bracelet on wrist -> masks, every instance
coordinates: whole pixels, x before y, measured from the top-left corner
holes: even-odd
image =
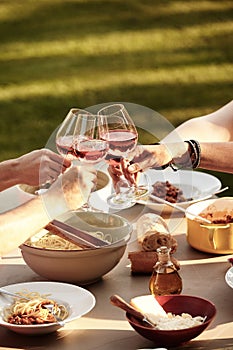
[[[188,150],[189,154],[188,161],[184,163],[180,164],[176,162],[173,160],[170,162],[162,166],[157,168],[157,169],[161,169],[161,170],[166,168],[169,166],[175,171],[177,171],[184,168],[188,168],[192,167],[194,169],[199,167],[201,158],[201,148],[199,142],[195,140],[187,140],[183,142],[189,143],[188,144]],[[155,143],[152,144],[154,145],[158,145],[161,143],[157,142]]]
[[[201,159],[201,148],[199,142],[195,140],[187,140],[189,141],[184,141],[187,142],[189,145],[191,150],[190,157],[192,164],[192,168],[194,169],[198,167],[199,167]]]
[[[184,141],[184,142],[188,143],[189,149],[188,148],[189,155],[189,161],[183,164],[178,164],[173,161],[170,163],[170,167],[175,171],[176,171],[183,168],[190,167],[190,166],[194,169],[198,167],[200,165],[201,155],[201,148],[199,142],[195,140],[188,140]]]
[[[201,148],[199,142],[195,140],[186,140],[188,141],[183,141],[187,143],[188,143],[189,148],[188,149],[189,155],[189,159],[188,163],[182,164],[178,164],[173,162],[173,160],[170,164],[170,167],[175,171],[182,169],[186,167],[190,167],[190,166],[194,169],[198,168],[200,164],[201,158]]]

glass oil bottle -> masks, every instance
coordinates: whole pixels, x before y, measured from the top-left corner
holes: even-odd
[[[158,260],[153,269],[152,275],[149,282],[149,289],[152,295],[156,296],[163,295],[176,294],[180,294],[182,290],[182,280],[175,266],[171,260],[170,253],[170,249],[165,246],[161,246],[158,250],[157,248]]]

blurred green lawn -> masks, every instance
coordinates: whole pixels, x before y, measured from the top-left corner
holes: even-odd
[[[0,160],[15,157],[36,148],[44,146],[53,130],[57,127],[71,107],[79,107],[83,108],[105,102],[122,101],[143,105],[157,111],[176,126],[186,119],[213,111],[232,99],[233,75],[233,52],[232,48],[233,26],[233,2],[222,0],[217,1],[135,0],[2,0],[0,4],[0,52]],[[217,174],[225,184],[233,179],[226,175]]]

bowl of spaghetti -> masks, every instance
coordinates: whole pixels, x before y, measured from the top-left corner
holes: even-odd
[[[71,284],[55,282],[47,282],[42,281],[38,282],[29,282],[9,285],[2,287],[5,291],[19,295],[15,297],[0,293],[0,325],[14,332],[27,335],[34,335],[51,333],[56,331],[67,323],[79,318],[89,312],[95,305],[95,297],[88,291],[80,287]],[[52,311],[45,306],[53,306]]]
[[[86,285],[96,282],[114,268],[120,261],[124,253],[132,232],[132,226],[126,219],[114,214],[99,212],[74,212],[63,215],[59,220],[62,221],[107,241],[109,245],[92,249],[84,249],[47,230],[42,230],[28,240],[20,247],[24,259],[28,266],[39,275],[51,280],[73,283],[81,285]]]

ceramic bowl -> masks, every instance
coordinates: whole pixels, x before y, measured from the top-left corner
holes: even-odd
[[[113,214],[98,212],[73,212],[72,215],[64,216],[62,220],[69,224],[89,232],[101,231],[103,234],[107,234],[111,239],[112,243],[108,246],[94,249],[79,250],[63,250],[38,248],[34,246],[30,246],[26,242],[20,247],[25,261],[30,268],[38,274],[51,280],[75,283],[82,285],[93,283],[113,269],[120,261],[126,249],[127,243],[131,236],[132,230],[132,225],[125,219],[117,215]],[[35,235],[30,241],[36,241]]]
[[[205,299],[195,296],[184,295],[180,294],[181,295],[172,295],[160,296],[156,298],[160,305],[164,308],[166,312],[170,312],[174,314],[179,315],[183,313],[189,313],[192,317],[199,316],[206,317],[205,322],[197,326],[191,328],[175,330],[158,330],[149,327],[145,325],[132,316],[127,313],[126,316],[128,321],[133,328],[142,336],[154,342],[156,346],[176,346],[189,341],[193,339],[202,333],[210,324],[214,318],[216,314],[216,309],[213,303]]]

